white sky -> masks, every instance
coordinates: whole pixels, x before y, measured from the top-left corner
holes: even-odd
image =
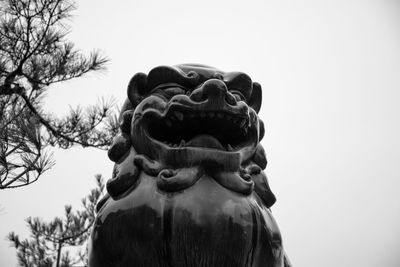
[[[278,199],[272,211],[280,226],[286,250],[295,267],[400,267],[400,105],[400,2],[387,0],[285,1],[158,1],[80,0],[71,23],[73,27],[70,39],[86,52],[98,47],[112,60],[106,73],[69,82],[49,89],[46,107],[58,114],[65,114],[69,106],[93,104],[100,96],[114,96],[120,103],[125,98],[126,84],[135,72],[147,72],[154,66],[193,62],[211,65],[226,71],[244,71],[263,85],[263,104],[260,114],[266,125],[266,135],[263,141],[269,161],[267,172],[272,188]],[[57,165],[34,184],[25,188],[0,192],[0,202],[4,210],[0,215],[0,266],[16,266],[15,251],[3,237],[10,231],[15,231],[23,236],[27,235],[24,219],[29,216],[40,216],[47,219],[62,215],[64,204],[70,203],[78,209],[80,200],[94,185],[94,174],[100,173],[109,178],[112,166],[104,151],[76,148],[66,151],[55,151]]]

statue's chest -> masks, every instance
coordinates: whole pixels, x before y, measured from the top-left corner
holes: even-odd
[[[233,192],[221,186],[213,179],[205,175],[200,178],[192,187],[182,191],[168,194],[157,189],[155,178],[142,173],[137,187],[123,197],[117,200],[110,199],[100,211],[96,221],[92,235],[92,257],[96,262],[91,261],[91,266],[172,266],[176,267],[201,266],[241,266],[282,266],[283,255],[279,230],[269,211],[264,206],[259,204],[259,198],[253,193],[247,196]]]

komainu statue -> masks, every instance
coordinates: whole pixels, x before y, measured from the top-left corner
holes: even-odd
[[[194,64],[185,64],[171,67],[162,66],[152,69],[148,74],[138,73],[130,81],[127,92],[128,97],[122,109],[120,119],[120,135],[116,137],[107,155],[115,164],[112,177],[107,184],[108,193],[97,205],[97,216],[89,243],[89,266],[94,267],[284,267],[291,266],[283,250],[280,232],[269,208],[276,202],[264,172],[267,162],[264,150],[260,144],[264,134],[264,126],[257,114],[261,105],[261,86],[242,72],[223,72],[212,67]]]

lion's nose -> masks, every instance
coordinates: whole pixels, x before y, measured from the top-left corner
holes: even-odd
[[[227,88],[224,82],[220,80],[216,79],[212,79],[205,82],[202,87],[203,95],[206,98],[210,98],[214,99],[216,98],[220,98],[224,99],[227,93]]]
[[[193,101],[200,102],[207,100],[216,104],[227,104],[223,102],[226,102],[231,105],[236,105],[236,99],[228,91],[227,87],[224,82],[218,79],[211,79],[206,81],[202,86],[194,90],[190,96]]]

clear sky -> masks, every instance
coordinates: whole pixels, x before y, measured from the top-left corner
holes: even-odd
[[[250,1],[176,1],[134,0],[130,1],[80,0],[71,20],[72,30],[70,37],[77,47],[88,52],[94,48],[100,49],[112,60],[107,72],[49,88],[46,107],[58,115],[66,114],[69,106],[93,104],[100,96],[114,96],[120,104],[125,97],[126,87],[131,76],[137,72],[147,72],[154,66],[193,62],[214,66],[226,71],[244,71],[263,86],[263,104],[260,114],[266,125],[266,134],[263,142],[269,162],[266,172],[278,200],[272,209],[281,229],[286,251],[295,267],[400,267],[400,7],[400,2],[395,0],[275,1],[270,0]],[[4,209],[0,213],[0,267],[16,266],[15,251],[4,238],[11,230],[24,236],[28,235],[23,218],[30,216],[38,216],[48,219],[62,215],[64,204],[70,203],[79,208],[81,198],[94,186],[94,174],[100,173],[109,178],[113,166],[103,151],[77,148],[66,151],[55,150],[56,166],[45,174],[38,182],[25,188],[0,192],[0,203]]]

